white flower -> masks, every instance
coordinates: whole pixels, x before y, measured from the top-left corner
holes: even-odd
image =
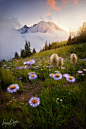
[[[35,62],[35,60],[33,59],[28,61],[27,60],[27,64],[34,64]]]
[[[79,73],[83,73],[83,71],[76,71]]]
[[[83,71],[86,71],[86,69],[83,69]]]
[[[59,71],[55,71],[57,73],[61,73]]]
[[[63,75],[65,78],[70,76],[68,75],[70,74],[63,74]]]
[[[22,66],[20,67],[18,68],[20,69],[26,69],[26,66]]]
[[[40,99],[35,97],[31,97],[31,99],[29,101],[30,106],[35,107],[37,107],[40,103]]]
[[[19,88],[18,84],[11,84],[8,88],[7,86],[7,90],[10,94],[11,93],[15,92],[20,89]]]
[[[31,74],[29,77],[30,81],[32,79],[36,79],[37,77],[37,75],[35,74]]]
[[[31,72],[29,73],[28,74],[28,75],[35,74],[35,72]]]
[[[64,100],[60,99],[61,102]]]
[[[65,67],[61,67],[61,69],[65,69]]]
[[[25,62],[24,61],[24,65],[27,65],[29,63]]]
[[[56,99],[59,100],[59,98]]]
[[[58,73],[60,74],[54,74],[53,78],[55,79],[53,80],[58,80],[62,78],[62,74]]]
[[[55,75],[52,73],[48,75],[51,77],[53,77]]]
[[[66,80],[69,82],[74,82],[75,80],[75,78],[71,76],[67,77],[66,76]]]

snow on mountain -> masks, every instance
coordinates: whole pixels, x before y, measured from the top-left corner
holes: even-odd
[[[64,31],[62,30],[56,25],[52,22],[49,22],[41,21],[37,24],[32,25],[34,26],[28,27],[26,25],[20,29],[18,30],[21,34],[30,33],[37,33],[35,32],[48,33],[46,32],[50,33],[53,33],[55,31]]]
[[[61,29],[56,25],[52,22],[49,22],[41,21],[37,24],[32,25],[34,26],[28,27],[26,25],[22,28],[18,30],[21,35],[22,38],[28,40],[26,41],[30,41],[31,45],[31,49],[35,48],[37,52],[39,52],[41,47],[41,50],[44,46],[47,39],[47,41],[48,45],[50,41],[50,43],[57,41],[59,42],[60,41],[67,40],[69,36],[69,33],[64,30]]]

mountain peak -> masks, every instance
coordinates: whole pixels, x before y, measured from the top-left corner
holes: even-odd
[[[27,24],[26,26],[25,24],[23,28],[27,28]]]
[[[53,33],[55,31],[64,31],[60,29],[56,24],[52,22],[40,21],[39,23],[32,25],[34,26],[28,27],[26,26],[28,25],[24,25],[24,27],[18,30],[19,32],[23,34],[26,33],[35,33],[39,32],[44,33]]]

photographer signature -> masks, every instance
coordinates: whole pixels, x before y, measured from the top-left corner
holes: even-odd
[[[6,125],[12,125],[13,123],[13,126],[17,125],[15,124],[20,122],[18,121],[19,120],[15,121],[11,119],[10,122],[6,122],[4,120],[6,119],[4,119],[2,125],[5,125],[6,128]]]

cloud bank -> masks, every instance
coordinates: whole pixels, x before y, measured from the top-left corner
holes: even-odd
[[[35,33],[31,33],[21,34],[18,32],[17,32],[15,28],[19,27],[21,26],[17,19],[16,18],[8,19],[2,19],[4,18],[0,19],[0,60],[2,59],[9,60],[13,58],[16,51],[17,53],[18,51],[19,56],[21,52],[21,49],[24,49],[25,45],[25,40],[29,41],[31,45],[31,47],[32,51],[34,47],[37,53],[38,51],[39,53],[40,49],[42,49],[44,46],[47,39],[47,43],[51,42],[50,43],[57,41],[66,40],[67,40],[68,36],[68,34],[58,32],[52,33],[38,33],[40,32]]]

